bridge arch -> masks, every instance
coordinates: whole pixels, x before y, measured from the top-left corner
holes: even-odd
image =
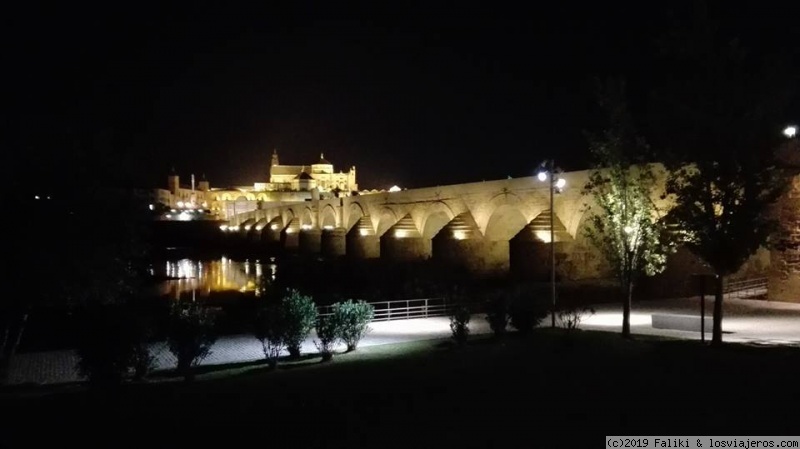
[[[392,209],[388,207],[383,207],[380,211],[378,218],[378,222],[376,235],[380,237],[400,220],[396,212]]]
[[[312,211],[310,207],[305,207],[301,212],[300,219],[300,223],[301,227],[313,227],[315,220],[314,220]]]
[[[490,215],[485,228],[484,234],[487,239],[493,241],[508,241],[512,238],[524,227],[529,223],[526,217],[517,205],[503,204],[494,208]]]
[[[438,201],[431,203],[426,207],[415,210],[412,215],[417,213],[421,215],[418,222],[421,233],[424,238],[431,239],[446,225],[456,216],[451,207],[442,201]]]
[[[337,227],[336,218],[336,213],[334,208],[329,204],[324,206],[320,214],[320,222],[321,228],[325,229],[329,229]]]
[[[355,202],[351,202],[348,208],[347,221],[347,226],[346,226],[348,230],[355,226],[358,222],[360,218],[367,215],[362,205],[358,202],[354,201]]]
[[[286,208],[283,212],[282,214],[284,227],[288,225],[291,221],[293,219],[297,216],[296,215],[292,208]]]

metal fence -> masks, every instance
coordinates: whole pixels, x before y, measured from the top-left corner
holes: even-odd
[[[424,298],[420,299],[415,299],[388,301],[370,302],[374,309],[374,317],[373,321],[385,321],[432,317],[443,316],[447,316],[450,312],[451,307],[444,298]],[[320,316],[324,316],[332,314],[333,306],[318,306],[318,312]]]
[[[724,288],[723,292],[725,298],[747,298],[766,297],[768,290],[768,278],[755,278],[729,282]]]

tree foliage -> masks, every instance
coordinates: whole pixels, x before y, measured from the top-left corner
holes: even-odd
[[[713,343],[721,343],[722,305],[722,285],[725,277],[737,271],[755,251],[766,243],[776,224],[768,210],[784,189],[786,179],[776,162],[775,151],[780,143],[786,105],[790,99],[794,83],[787,75],[784,58],[766,51],[754,51],[735,36],[725,33],[709,16],[701,2],[689,27],[678,27],[661,41],[665,65],[669,66],[672,76],[654,91],[650,107],[653,138],[671,170],[665,188],[675,203],[667,218],[680,232],[683,243],[714,270],[719,279],[714,309]]]
[[[200,363],[211,354],[211,348],[217,339],[214,327],[215,316],[212,310],[194,301],[177,301],[171,306],[167,341],[169,349],[177,359],[177,370],[187,381],[193,379],[192,368]]]
[[[336,343],[340,338],[341,331],[339,323],[334,315],[328,315],[319,317],[316,326],[316,332],[318,341],[314,343],[322,356],[323,361],[328,361],[332,359],[333,355],[333,350]]]
[[[628,336],[630,332],[630,306],[633,287],[641,275],[652,276],[664,270],[668,254],[673,250],[668,238],[662,212],[652,199],[659,195],[658,186],[657,167],[644,161],[647,150],[646,144],[635,133],[623,100],[624,84],[612,81],[606,89],[601,101],[609,115],[611,125],[599,135],[591,138],[590,147],[595,166],[591,171],[585,191],[593,200],[588,208],[590,226],[585,227],[585,235],[603,254],[618,278],[623,294],[623,335]]]
[[[279,303],[270,303],[260,309],[257,315],[254,328],[254,336],[261,342],[263,351],[266,359],[271,368],[275,368],[282,351],[286,348],[283,310]]]
[[[352,351],[356,349],[359,342],[370,330],[368,325],[374,317],[374,307],[362,300],[357,301],[347,300],[349,301],[340,302],[333,305],[333,316],[341,339],[347,346],[347,351]]]
[[[300,355],[301,348],[302,344],[316,324],[317,316],[317,310],[312,298],[301,294],[298,290],[291,289],[283,299],[281,305],[282,311],[284,344],[285,343],[291,356],[296,357]]]

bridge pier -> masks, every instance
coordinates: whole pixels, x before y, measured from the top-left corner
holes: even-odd
[[[460,267],[475,275],[494,275],[507,273],[509,268],[508,243],[503,241],[493,241],[482,238],[456,239],[449,237],[438,235],[432,240],[432,255],[433,259],[444,262],[449,265]]]
[[[281,233],[280,224],[273,221],[262,230],[261,236],[263,244],[267,250],[276,250],[280,249],[281,245]]]
[[[318,229],[300,229],[298,240],[298,245],[300,252],[308,254],[319,254],[321,251],[321,241],[322,231]]]
[[[321,241],[320,243],[322,255],[328,257],[335,257],[344,256],[346,253],[346,228],[335,228],[333,229],[323,229],[321,236]]]
[[[423,236],[416,227],[410,214],[406,214],[383,234],[380,238],[380,256],[384,259],[394,261],[403,261],[423,259],[429,258],[431,254],[431,240]]]
[[[413,260],[426,259],[431,256],[431,240],[420,237],[413,237],[399,238],[394,236],[387,232],[380,240],[380,254],[381,258],[392,261],[408,261]]]
[[[346,255],[351,258],[361,259],[380,258],[380,241],[373,228],[370,220],[368,216],[362,216],[350,230],[346,233]]]
[[[549,281],[551,274],[551,260],[550,243],[539,241],[524,241],[517,239],[512,239],[509,243],[509,254],[510,270],[515,277],[540,281]],[[555,242],[556,274],[558,278],[565,276],[565,272],[569,271],[564,262],[568,253],[568,242]]]

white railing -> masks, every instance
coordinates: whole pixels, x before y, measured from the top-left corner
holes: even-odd
[[[443,316],[449,315],[450,307],[444,298],[424,298],[422,299],[415,299],[388,301],[370,302],[374,309],[374,316],[373,321],[386,321]],[[332,306],[328,305],[326,306],[318,306],[318,315],[323,316],[332,314]]]
[[[728,282],[723,291],[725,297],[730,298],[752,298],[766,295],[768,292],[768,278],[755,278],[736,281]]]

